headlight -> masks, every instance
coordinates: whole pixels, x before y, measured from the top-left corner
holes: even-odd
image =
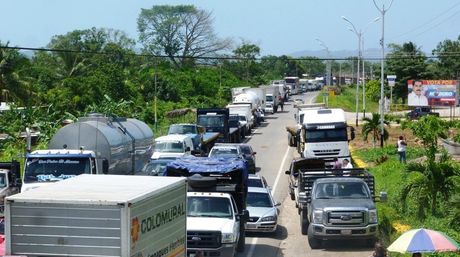
[[[222,243],[233,243],[234,241],[234,235],[231,233],[222,233]]]
[[[272,221],[276,221],[276,217],[274,216],[268,216],[264,217],[260,220],[263,222]]]
[[[313,213],[313,223],[318,224],[322,224],[323,211],[321,210],[315,210]]]
[[[375,209],[373,210],[369,210],[369,223],[378,223],[377,212],[377,210]]]

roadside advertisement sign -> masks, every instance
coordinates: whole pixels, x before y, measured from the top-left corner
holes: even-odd
[[[457,80],[408,80],[408,106],[455,106],[457,101]]]

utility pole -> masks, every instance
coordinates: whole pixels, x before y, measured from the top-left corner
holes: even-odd
[[[384,32],[384,18],[385,14],[391,6],[394,0],[391,0],[391,1],[388,8],[386,10],[384,4],[382,4],[382,9],[379,8],[375,1],[375,0],[372,1],[381,14],[382,22],[382,36],[380,42],[382,48],[381,67],[381,87],[380,108],[380,127],[381,125],[380,144],[381,148],[383,148],[384,144],[384,65],[385,53]]]

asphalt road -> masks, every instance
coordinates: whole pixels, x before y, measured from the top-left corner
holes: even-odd
[[[288,169],[289,165],[293,158],[298,156],[293,147],[288,147],[287,140],[287,133],[285,127],[291,125],[295,125],[294,115],[295,111],[292,99],[299,98],[303,99],[306,103],[310,103],[319,92],[309,92],[302,95],[293,96],[290,102],[284,105],[284,112],[279,112],[273,115],[268,115],[264,123],[252,132],[254,133],[247,140],[256,152],[256,164],[260,174],[266,178],[269,185],[272,186],[272,192],[276,201],[281,202],[279,224],[277,231],[274,233],[252,233],[247,235],[246,240],[246,247],[244,252],[236,255],[240,257],[281,257],[304,256],[315,257],[332,256],[355,257],[366,257],[371,255],[372,250],[365,246],[365,242],[353,241],[334,241],[326,242],[324,249],[313,250],[309,247],[307,236],[301,234],[299,221],[300,219],[294,203],[290,198],[288,194],[288,181],[284,171]]]

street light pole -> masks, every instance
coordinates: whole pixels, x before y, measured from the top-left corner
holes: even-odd
[[[359,90],[360,70],[360,61],[362,58],[362,50],[361,46],[362,36],[364,32],[363,30],[357,30],[353,23],[344,16],[341,17],[353,27],[348,29],[352,32],[355,33],[358,39],[358,55],[357,74],[356,95],[356,126],[358,126],[358,122],[359,96]],[[364,96],[365,98],[364,91],[365,91],[364,86],[364,77],[363,79],[363,111],[365,114],[365,101]],[[377,21],[380,18],[377,18],[367,24],[364,30],[372,23]],[[363,76],[364,74],[364,59],[363,61]]]
[[[326,73],[327,71],[326,81],[327,85],[332,85],[330,84],[331,80],[330,76],[331,72],[330,55],[330,53],[328,47],[326,46],[324,42],[317,38],[316,37],[316,41],[318,41],[322,47],[326,50],[328,58],[326,65]]]
[[[391,0],[391,1],[388,8],[386,10],[383,2],[382,5],[382,9],[379,8],[375,1],[375,0],[372,1],[381,14],[382,20],[382,32],[381,45],[382,49],[381,66],[381,84],[380,111],[380,127],[381,125],[380,144],[381,148],[383,148],[384,144],[384,60],[385,56],[384,31],[384,18],[385,14],[391,6],[394,0]]]

